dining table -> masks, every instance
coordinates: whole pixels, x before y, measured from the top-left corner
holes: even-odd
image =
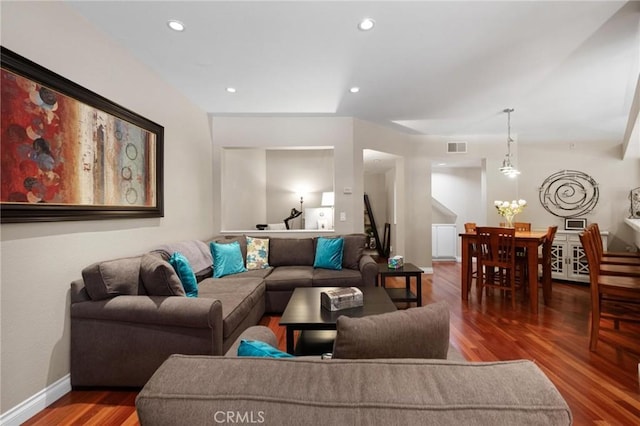
[[[530,307],[530,312],[537,315],[538,311],[538,247],[545,243],[547,231],[515,231],[515,246],[526,249],[528,277]],[[461,281],[462,301],[468,300],[468,295],[472,279],[472,263],[471,248],[473,244],[477,243],[477,236],[475,232],[466,232],[458,234],[461,238],[462,266]],[[543,296],[545,303],[548,303],[551,292],[550,280],[543,280]],[[543,268],[548,268],[549,263],[544,258],[542,264]],[[543,271],[543,274],[547,274],[551,271]]]

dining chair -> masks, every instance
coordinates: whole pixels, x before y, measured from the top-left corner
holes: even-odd
[[[640,265],[640,257],[638,253],[626,252],[616,252],[604,251],[604,249],[601,238],[594,238],[595,245],[601,259],[602,264],[636,265]],[[597,223],[592,223],[585,229],[595,235],[600,236],[600,230]]]
[[[550,303],[550,299],[552,288],[551,266],[552,260],[552,253],[553,241],[557,232],[558,226],[549,226],[546,233],[545,240],[542,246],[542,249],[538,257],[538,265],[541,266],[542,271],[540,276],[543,287],[545,290],[543,293],[545,298],[544,303],[546,304]]]
[[[602,243],[600,235],[594,228],[586,229],[584,232],[590,235],[595,254],[598,258],[599,262],[599,273],[602,275],[608,275],[627,276],[640,278],[640,263],[619,263],[615,262],[613,263],[603,260],[602,251],[601,252]]]
[[[491,227],[477,227],[476,230],[478,246],[478,278],[476,282],[476,289],[478,297],[478,302],[482,302],[482,294],[485,288],[494,288],[499,289],[504,292],[510,292],[512,308],[515,309],[516,286],[516,279],[515,272],[516,268],[515,259],[515,228]]]
[[[591,299],[591,319],[589,349],[594,352],[597,348],[601,319],[612,319],[615,331],[620,328],[620,322],[640,322],[640,279],[632,277],[605,275],[600,275],[600,259],[596,247],[595,237],[600,238],[600,234],[585,231],[579,234],[579,236],[588,261],[589,268]]]
[[[525,283],[527,282],[529,273],[528,269],[527,254],[526,249],[521,247],[516,247],[515,256],[516,254],[516,280]],[[514,222],[513,227],[516,232],[531,232],[531,222]],[[501,227],[505,227],[507,223],[501,222],[500,225]]]
[[[531,223],[527,222],[514,222],[513,224],[513,228],[518,232],[530,232],[531,230]],[[500,224],[501,227],[506,227],[506,223],[502,222]]]
[[[467,292],[471,292],[471,284],[473,279],[477,279],[477,269],[478,265],[477,250],[477,242],[470,245],[469,253],[471,261],[471,267],[469,270],[469,278],[467,281],[469,284]],[[464,224],[465,233],[475,233],[477,227],[475,222],[468,222]],[[475,259],[476,267],[474,270],[473,265]]]

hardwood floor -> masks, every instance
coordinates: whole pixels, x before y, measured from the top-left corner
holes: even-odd
[[[479,305],[473,290],[469,302],[463,302],[460,297],[460,265],[453,262],[439,262],[434,264],[434,276],[423,276],[423,302],[428,303],[444,300],[449,304],[451,315],[451,342],[471,361],[488,361],[526,358],[534,360],[553,382],[571,407],[575,425],[627,425],[640,424],[640,402],[638,368],[640,361],[640,327],[623,324],[620,331],[614,331],[611,324],[602,323],[603,332],[597,353],[589,352],[588,345],[589,289],[585,286],[554,282],[551,306],[540,305],[540,313],[536,316],[530,314],[526,303],[520,303],[515,311],[511,310],[509,299],[504,299],[496,291]],[[24,424],[32,425],[138,425],[134,402],[137,391],[96,390],[92,391],[72,391]],[[285,348],[285,331],[278,324],[279,316],[265,316],[260,323],[277,332],[280,350]],[[403,281],[396,280],[393,285],[403,285]]]

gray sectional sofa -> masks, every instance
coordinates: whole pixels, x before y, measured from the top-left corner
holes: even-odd
[[[97,386],[142,387],[161,364],[172,354],[223,355],[242,332],[259,322],[265,312],[278,313],[283,311],[294,289],[301,286],[375,286],[378,267],[371,257],[363,254],[366,238],[364,234],[344,235],[344,253],[341,271],[313,268],[316,243],[316,238],[269,238],[269,267],[216,278],[212,278],[215,268],[209,247],[210,242],[227,243],[238,241],[246,260],[246,240],[244,236],[219,236],[207,241],[187,241],[164,245],[151,252],[138,256],[97,262],[82,270],[82,278],[70,283],[71,355],[70,366],[72,387]],[[198,298],[185,297],[176,273],[166,260],[175,250],[183,253],[191,265],[198,281]]]
[[[342,425],[571,425],[571,411],[560,393],[534,362],[527,360],[496,362],[466,362],[459,352],[448,344],[448,310],[443,303],[360,319],[345,319],[344,324],[338,324],[333,359],[314,357],[280,358],[235,357],[240,338],[223,357],[172,355],[156,372],[138,395],[136,406],[141,425],[211,424],[216,423],[259,423],[267,425],[289,425],[312,424]],[[245,331],[240,339],[259,340],[277,347],[276,338],[268,328],[256,326]],[[367,348],[367,360],[360,357],[362,348]]]

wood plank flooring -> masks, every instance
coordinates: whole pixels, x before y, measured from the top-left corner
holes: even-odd
[[[526,303],[519,303],[515,311],[511,310],[510,301],[496,292],[479,305],[473,291],[468,302],[463,302],[460,297],[460,265],[453,262],[436,262],[434,266],[434,275],[423,276],[423,300],[424,304],[444,300],[449,304],[451,315],[451,341],[470,361],[510,360],[524,358],[534,360],[555,384],[570,406],[576,425],[640,425],[640,401],[638,367],[640,360],[640,327],[623,325],[620,331],[614,331],[611,325],[603,321],[603,337],[596,353],[589,352],[588,345],[589,291],[587,286],[554,282],[552,303],[548,306],[540,305],[540,313],[536,316],[530,314]],[[137,392],[113,390],[71,391],[30,420],[25,425],[139,425],[134,404]],[[285,330],[278,325],[279,316],[265,316],[260,322],[276,332],[281,350],[285,348]],[[396,278],[393,285],[404,286],[404,281]]]

